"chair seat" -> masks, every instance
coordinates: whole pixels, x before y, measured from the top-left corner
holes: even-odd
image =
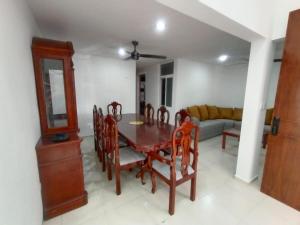
[[[119,136],[118,145],[119,143],[119,148],[122,148],[128,146],[126,139],[121,136]]]
[[[152,168],[154,169],[162,175],[168,179],[170,179],[170,165],[161,162],[157,160],[154,160],[152,163]],[[176,180],[179,180],[183,178],[181,172],[181,160],[179,157],[176,161]],[[188,169],[188,175],[190,175],[194,173],[194,170],[189,164]]]
[[[141,153],[137,152],[133,149],[130,147],[123,147],[125,148],[120,148],[120,165],[125,165],[136,162],[145,160],[147,158]]]
[[[128,146],[128,145],[124,140],[120,140],[120,138],[118,144],[119,142],[119,148],[122,148]]]

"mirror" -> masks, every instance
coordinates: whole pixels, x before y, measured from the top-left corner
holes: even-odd
[[[66,106],[66,102],[64,80],[64,67],[63,60],[59,59],[42,59],[42,74],[44,91],[44,95],[46,107],[46,111],[48,128],[52,128],[67,127],[68,125],[68,119]]]

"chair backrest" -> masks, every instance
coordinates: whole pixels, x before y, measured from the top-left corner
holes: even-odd
[[[183,122],[187,121],[191,121],[191,117],[188,112],[184,109],[179,110],[181,111],[176,112],[175,117],[175,127],[181,126],[183,123]]]
[[[154,118],[154,110],[153,106],[149,103],[147,104],[146,104],[144,112],[144,115],[146,119],[150,119],[153,120]]]
[[[181,163],[180,167],[181,173],[183,177],[187,175],[188,175],[188,167],[191,165],[195,172],[197,170],[198,152],[198,136],[199,128],[190,121],[186,121],[181,124],[181,126],[175,129],[172,136],[172,149],[171,156],[172,172],[172,176],[175,176],[176,172],[175,173],[176,168],[175,168],[177,158],[180,157],[181,159]],[[190,157],[192,153],[193,158],[192,165]],[[193,147],[191,147],[191,144],[193,144]]]
[[[93,107],[93,122],[94,136],[96,139],[96,126],[97,112],[97,107],[95,104]]]
[[[161,123],[164,123],[169,124],[169,119],[170,115],[169,112],[165,106],[160,106],[160,107],[157,111],[157,121]],[[166,117],[165,115],[166,113]]]
[[[104,150],[111,159],[115,159],[116,163],[119,162],[119,155],[118,136],[118,132],[117,123],[113,115],[109,114],[105,117],[104,122],[104,130],[103,128],[104,136]]]
[[[103,113],[101,108],[99,107],[97,114],[96,121],[96,132],[98,143],[98,144],[102,151],[104,148],[104,118]]]
[[[107,105],[107,113],[110,114],[111,114],[116,117],[117,116],[122,114],[122,105],[119,103],[115,101],[111,102],[111,103]]]

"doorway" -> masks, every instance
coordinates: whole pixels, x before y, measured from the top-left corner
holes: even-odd
[[[142,115],[144,115],[145,102],[146,94],[145,83],[146,85],[146,78],[145,74],[141,74],[140,76],[139,74],[139,81],[138,90],[139,112]]]

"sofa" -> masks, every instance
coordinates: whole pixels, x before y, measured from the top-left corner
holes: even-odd
[[[223,130],[232,128],[241,129],[242,118],[243,110],[242,108],[229,108],[207,105],[195,105],[186,108],[191,117],[193,122],[199,127],[199,142],[222,134]],[[271,123],[273,111],[272,107],[266,111],[266,115],[264,129],[265,132],[269,132],[271,129]]]

